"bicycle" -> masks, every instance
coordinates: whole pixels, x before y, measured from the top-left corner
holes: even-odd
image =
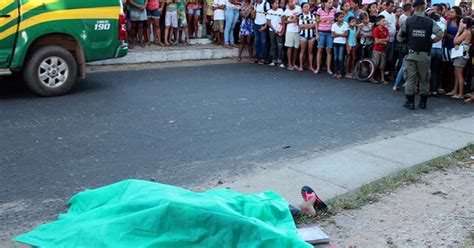
[[[364,42],[362,46],[362,50],[361,57],[362,59],[357,62],[354,68],[354,75],[356,79],[360,81],[364,81],[364,82],[369,80],[374,76],[375,70],[375,66],[373,62],[370,58],[365,57],[365,51],[367,47],[366,43]]]

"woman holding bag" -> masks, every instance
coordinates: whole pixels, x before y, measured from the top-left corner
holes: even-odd
[[[464,17],[456,35],[454,39],[454,49],[451,53],[452,54],[456,53],[454,50],[460,51],[458,50],[461,49],[461,52],[456,52],[462,55],[453,57],[453,61],[455,76],[455,81],[454,90],[447,94],[452,96],[452,98],[459,99],[463,99],[463,96],[465,80],[463,72],[464,68],[468,62],[469,58],[469,52],[471,44],[471,35],[472,19],[469,17]]]

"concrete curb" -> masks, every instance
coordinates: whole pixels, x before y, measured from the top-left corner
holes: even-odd
[[[299,191],[304,184],[313,187],[321,198],[325,200],[354,191],[363,185],[396,173],[401,170],[408,169],[441,156],[449,154],[474,142],[474,117],[471,117],[451,122],[443,123],[436,126],[394,138],[379,141],[354,147],[299,163],[281,165],[278,170],[268,170],[236,179],[232,182],[220,185],[242,193],[257,193],[267,190],[273,190],[293,204],[299,204],[302,200]]]
[[[235,48],[231,49],[219,47],[216,46],[215,48],[211,48],[189,47],[189,49],[175,50],[153,51],[130,51],[128,55],[122,58],[106,60],[89,63],[87,64],[89,65],[97,66],[104,65],[137,64],[146,63],[176,62],[181,61],[204,60],[217,59],[230,58],[237,57],[238,49]]]

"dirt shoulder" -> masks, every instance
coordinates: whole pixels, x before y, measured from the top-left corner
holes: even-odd
[[[416,179],[415,183],[405,184],[392,191],[381,194],[377,202],[368,204],[359,209],[351,210],[343,210],[336,215],[323,220],[317,221],[317,225],[321,226],[331,239],[331,247],[347,247],[351,246],[364,247],[474,247],[474,162],[468,155],[464,160],[456,162],[455,166],[425,174]]]

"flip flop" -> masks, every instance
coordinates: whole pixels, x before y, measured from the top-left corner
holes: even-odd
[[[307,186],[303,186],[301,190],[301,192],[302,198],[306,201],[307,201],[311,198],[315,198],[316,202],[315,200],[314,208],[321,211],[327,211],[327,206],[317,195],[311,187]]]
[[[379,84],[380,82],[374,79],[370,79],[369,81],[370,83]]]
[[[467,104],[473,104],[474,103],[474,99],[472,98],[471,98],[464,100],[464,103]]]

